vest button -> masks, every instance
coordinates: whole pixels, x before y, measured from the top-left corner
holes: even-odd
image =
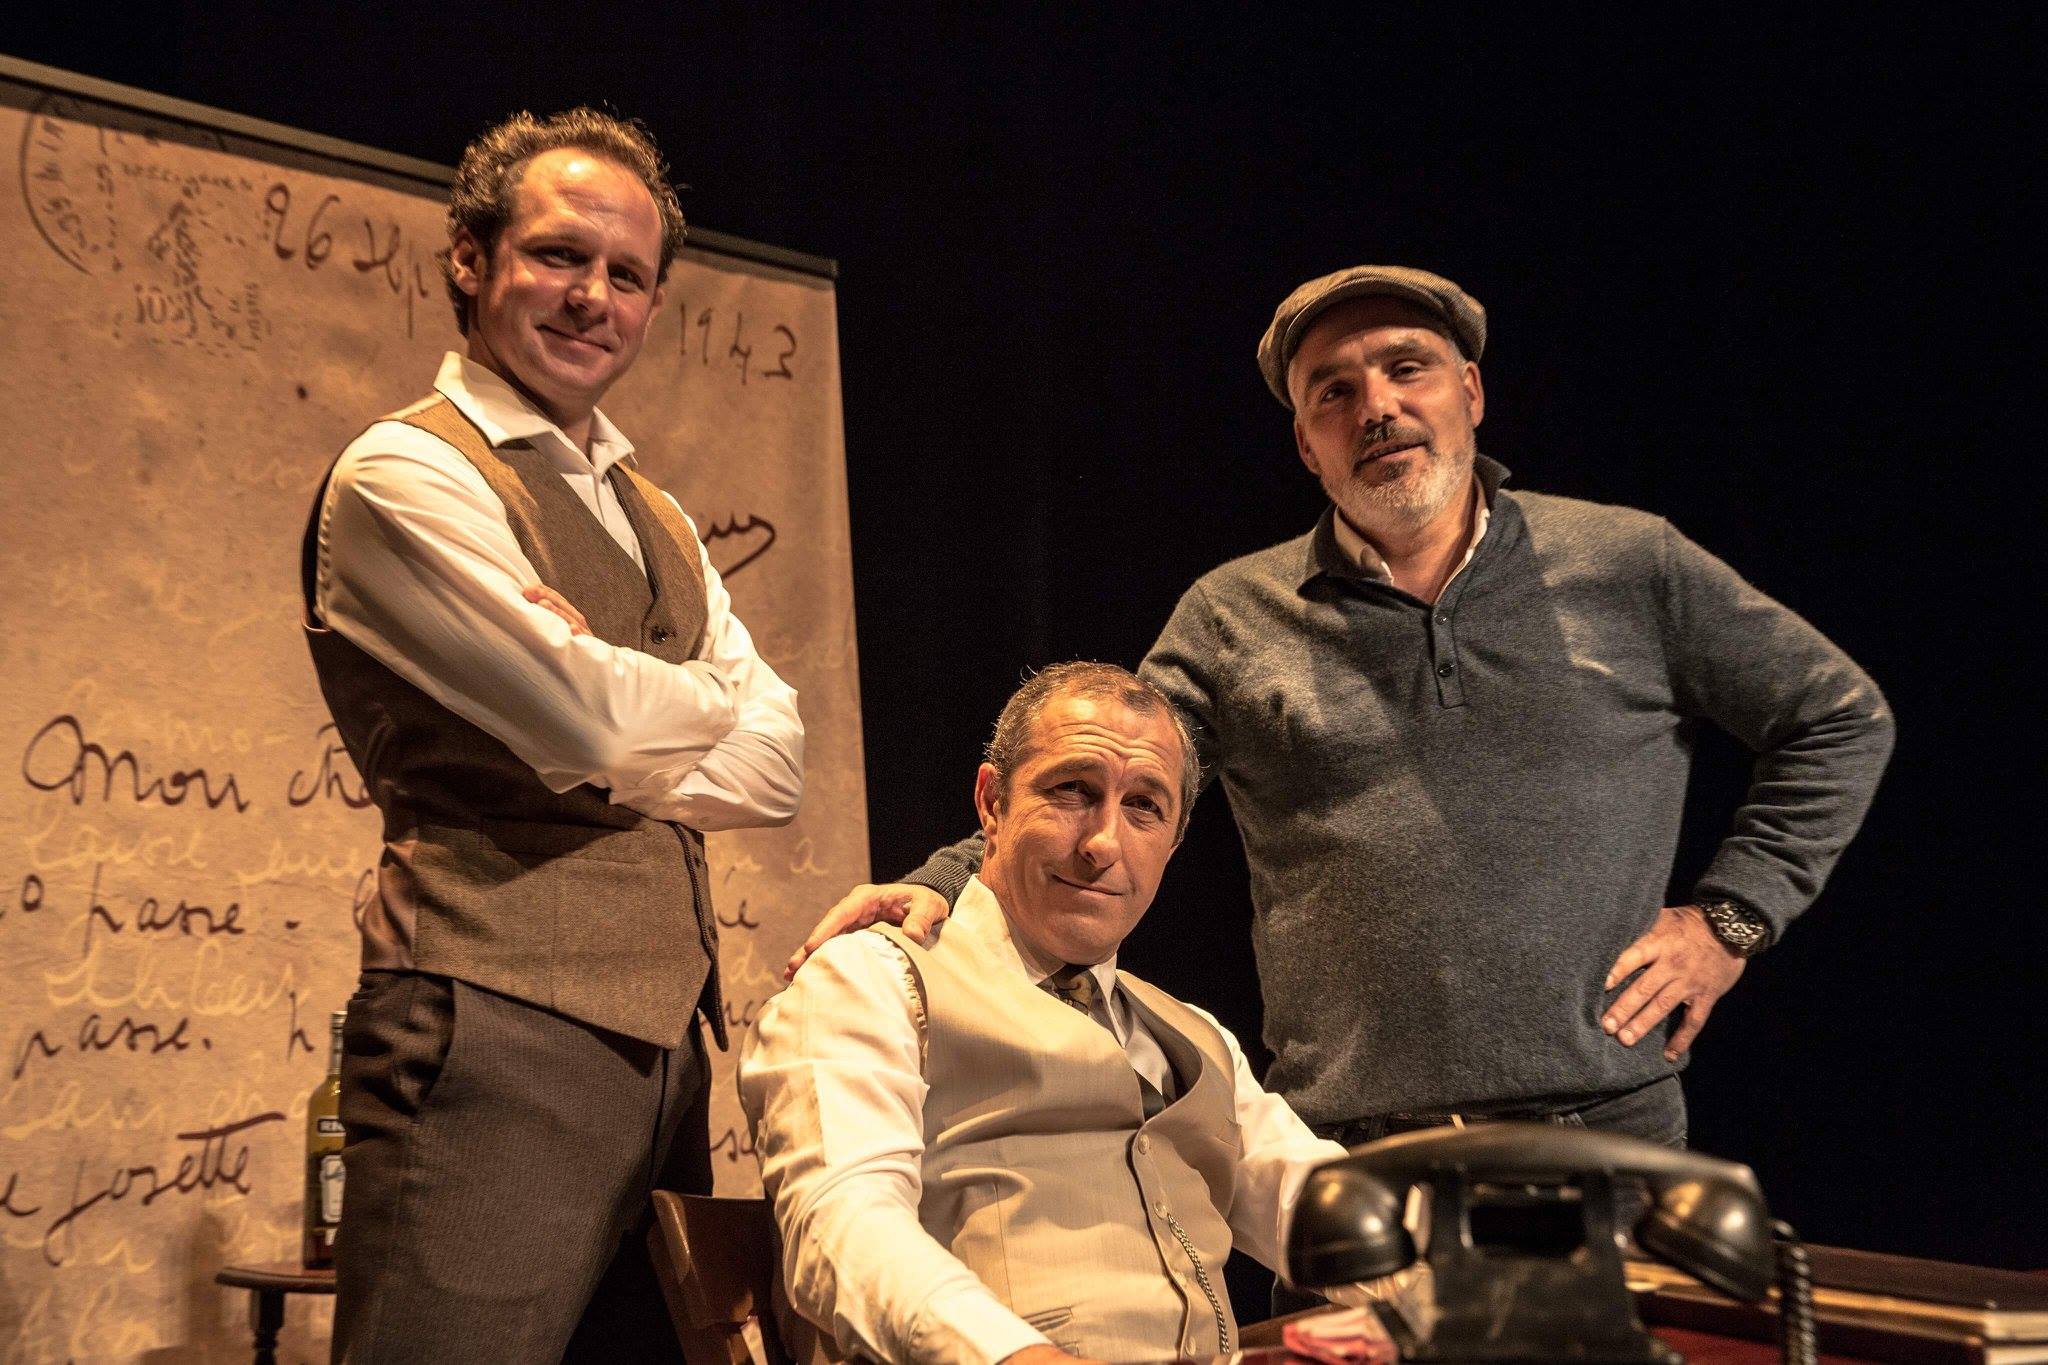
[[[1150,1141],[1147,1135],[1141,1134],[1136,1138],[1135,1145],[1136,1151],[1140,1154],[1148,1153],[1150,1148]]]

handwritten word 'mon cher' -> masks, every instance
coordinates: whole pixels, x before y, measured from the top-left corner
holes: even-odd
[[[323,747],[311,770],[303,768],[295,771],[287,785],[286,800],[289,806],[299,808],[323,798],[338,800],[349,809],[362,809],[371,805],[371,799],[339,739],[338,727],[331,720],[316,731],[316,740],[323,741]]]
[[[25,747],[19,768],[24,781],[34,790],[65,793],[73,805],[82,806],[92,797],[107,803],[121,796],[137,804],[155,803],[177,807],[196,794],[209,810],[228,805],[238,814],[251,808],[230,771],[217,777],[201,766],[146,779],[140,760],[126,747],[114,752],[87,738],[82,722],[75,715],[61,714],[42,725]]]

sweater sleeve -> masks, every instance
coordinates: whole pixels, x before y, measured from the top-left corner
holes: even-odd
[[[1861,824],[1893,745],[1894,721],[1885,699],[1869,675],[1804,619],[1751,586],[1728,566],[1666,524],[1662,532],[1664,637],[1679,707],[1724,727],[1755,754],[1750,786],[1729,833],[1694,889],[1695,899],[1734,898],[1762,915],[1777,937],[1812,902],[1843,849]]]
[[[937,849],[918,868],[898,879],[903,883],[924,886],[938,892],[949,906],[956,903],[967,883],[981,868],[984,851],[983,835],[977,832],[960,842]]]
[[[1168,622],[1138,669],[1139,676],[1159,689],[1180,710],[1194,733],[1201,763],[1201,781],[1205,787],[1215,772],[1220,756],[1217,740],[1217,699],[1212,677],[1223,654],[1223,640],[1211,602],[1199,581],[1184,593]]]

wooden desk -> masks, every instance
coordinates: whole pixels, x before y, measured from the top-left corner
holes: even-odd
[[[1680,1352],[1689,1365],[1774,1365],[1782,1359],[1777,1343],[1755,1341],[1680,1328],[1657,1326],[1651,1328],[1652,1335]],[[1863,1358],[1822,1353],[1816,1357],[1820,1365],[1867,1365]]]
[[[1777,1343],[1757,1341],[1674,1327],[1654,1326],[1651,1334],[1678,1351],[1689,1365],[1777,1365],[1781,1358]],[[1241,1335],[1244,1350],[1238,1358],[1240,1365],[1284,1365],[1301,1361],[1279,1345],[1281,1324],[1325,1310],[1311,1309],[1285,1317],[1246,1325]],[[1872,1365],[1862,1358],[1822,1353],[1818,1358],[1819,1365]]]
[[[217,1273],[216,1283],[251,1290],[250,1318],[254,1348],[253,1365],[275,1365],[277,1336],[284,1319],[286,1295],[295,1293],[331,1296],[335,1291],[335,1275],[332,1269],[307,1269],[294,1262],[279,1262],[252,1266],[230,1266]]]
[[[1651,1334],[1681,1353],[1688,1365],[1777,1365],[1781,1357],[1777,1344],[1737,1339],[1676,1328],[1654,1328]],[[1237,1365],[1301,1365],[1302,1359],[1276,1346],[1248,1349],[1236,1357]],[[1860,1358],[1823,1354],[1817,1357],[1820,1365],[1872,1365]]]

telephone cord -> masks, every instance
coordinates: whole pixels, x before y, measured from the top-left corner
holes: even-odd
[[[1780,1343],[1784,1365],[1814,1365],[1817,1358],[1817,1341],[1810,1262],[1804,1244],[1790,1225],[1780,1220],[1771,1223],[1778,1274]]]

